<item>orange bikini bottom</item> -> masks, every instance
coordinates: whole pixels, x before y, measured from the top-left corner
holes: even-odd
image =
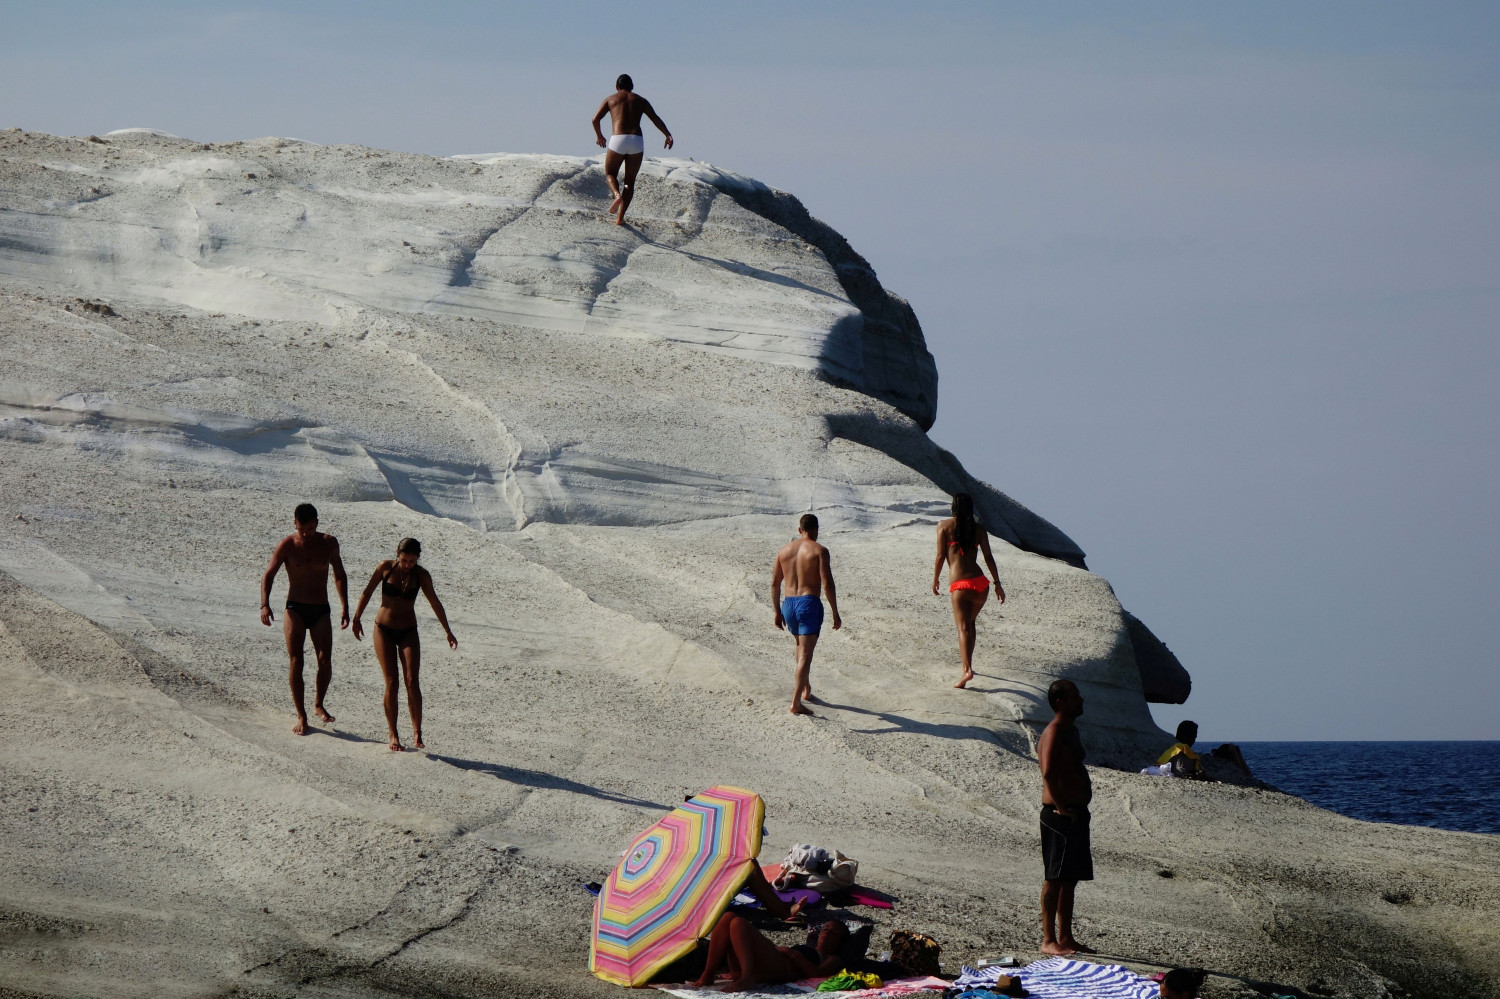
[[[982,575],[973,578],[955,580],[950,583],[950,593],[962,590],[969,590],[983,593],[990,589],[990,581],[986,576]]]

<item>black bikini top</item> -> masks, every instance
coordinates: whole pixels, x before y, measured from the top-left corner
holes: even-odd
[[[382,580],[382,596],[387,597],[396,597],[413,602],[420,591],[420,583],[417,577],[417,570],[414,568],[408,578],[410,586],[408,589],[401,589],[390,581],[389,575]]]

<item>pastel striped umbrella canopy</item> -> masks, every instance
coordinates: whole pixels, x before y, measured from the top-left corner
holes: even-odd
[[[756,793],[735,787],[715,786],[691,798],[637,837],[601,889],[595,905],[589,970],[604,980],[631,987],[645,984],[651,974],[694,949],[697,939],[707,935],[747,878],[760,849],[765,805]]]

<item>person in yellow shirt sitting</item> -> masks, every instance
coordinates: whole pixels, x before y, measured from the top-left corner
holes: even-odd
[[[1192,748],[1198,736],[1198,727],[1194,721],[1184,720],[1176,729],[1176,742],[1159,757],[1156,765],[1141,772],[1154,775],[1211,781],[1216,780],[1204,771],[1200,756]]]

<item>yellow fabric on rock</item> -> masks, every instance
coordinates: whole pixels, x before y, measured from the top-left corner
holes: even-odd
[[[1174,744],[1159,757],[1158,765],[1166,764],[1176,756],[1180,754],[1185,756],[1194,761],[1194,770],[1201,770],[1200,756],[1186,744],[1180,742]]]

